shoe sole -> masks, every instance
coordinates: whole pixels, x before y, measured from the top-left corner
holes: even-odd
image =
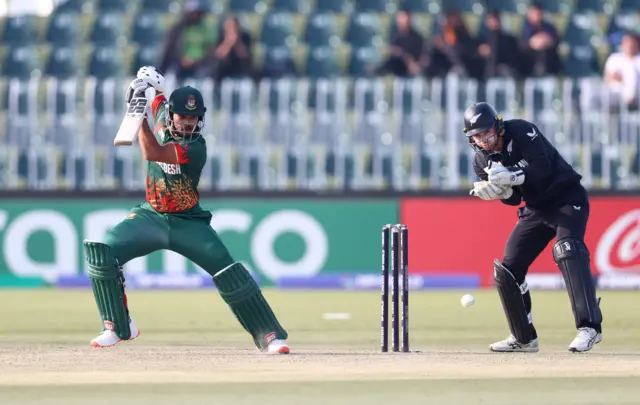
[[[517,349],[501,350],[497,350],[491,347],[490,346],[490,351],[496,353],[535,353],[539,351],[539,348],[531,349]]]
[[[95,348],[107,348],[112,347],[117,345],[118,343],[123,342],[123,340],[119,340],[112,345],[107,346],[98,344],[97,342],[91,342],[91,346]],[[126,341],[131,341],[139,337],[140,335],[140,330],[138,330],[138,332],[136,336],[129,339]]]

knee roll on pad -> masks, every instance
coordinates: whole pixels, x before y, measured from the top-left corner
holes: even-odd
[[[257,347],[264,350],[273,339],[284,339],[288,337],[287,332],[281,326],[254,279],[241,263],[234,263],[214,275],[213,279],[222,298],[228,305],[245,330],[251,334]]]
[[[557,241],[553,247],[553,257],[563,276],[569,296],[576,323],[577,328],[587,326],[591,327],[598,326],[602,323],[602,315],[596,297],[595,285],[590,266],[590,257],[588,249],[581,239],[573,238],[564,238]]]
[[[104,328],[112,329],[122,340],[128,340],[131,336],[129,324],[129,314],[125,303],[124,280],[116,258],[113,254],[111,249],[108,245],[98,242],[84,241],[85,256],[88,266],[88,274],[91,282],[94,295],[102,320]]]
[[[523,295],[528,292],[528,286],[526,281],[521,285],[517,282],[515,277],[497,258],[494,262],[494,277],[505,314],[507,318],[510,330],[514,337],[521,343],[529,343],[534,337],[533,328],[523,300]]]

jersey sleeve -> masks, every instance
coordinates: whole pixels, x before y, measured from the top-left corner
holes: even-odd
[[[479,156],[477,153],[476,155],[473,162],[473,167],[475,172],[479,179],[483,181],[487,181],[488,180],[488,176],[481,165],[483,164],[479,161]]]
[[[165,95],[161,94],[156,96],[151,105],[151,110],[153,118],[154,126],[153,130],[154,134],[155,134],[166,129],[166,110],[165,106],[167,102]]]
[[[199,141],[194,141],[196,142],[187,143],[183,145],[174,142],[178,159],[178,164],[188,164],[194,167],[203,168],[206,162],[206,148],[204,143]]]

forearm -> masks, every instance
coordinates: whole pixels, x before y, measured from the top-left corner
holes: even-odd
[[[150,161],[157,161],[159,154],[160,156],[161,147],[154,135],[146,120],[143,122],[139,132],[139,140],[142,152],[145,160]]]

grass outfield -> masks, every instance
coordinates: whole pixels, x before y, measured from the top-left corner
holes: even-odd
[[[637,314],[640,292],[601,292],[604,318],[604,341],[587,354],[570,354],[566,348],[576,334],[566,291],[533,291],[534,316],[542,350],[536,354],[489,354],[487,345],[509,333],[496,291],[475,291],[476,305],[465,309],[459,304],[463,291],[412,292],[410,300],[410,341],[414,354],[380,354],[380,298],[377,292],[264,291],[288,333],[293,353],[288,356],[272,356],[256,353],[249,338],[215,291],[130,291],[129,300],[133,315],[142,332],[140,339],[103,350],[92,349],[88,343],[101,329],[93,297],[89,291],[0,291],[0,404],[104,404],[116,401],[120,404],[175,404],[178,400],[190,404],[350,404],[360,400],[372,405],[400,399],[405,404],[422,403],[447,404],[637,404],[640,391],[640,318]],[[348,318],[326,319],[326,314],[349,314]]]

